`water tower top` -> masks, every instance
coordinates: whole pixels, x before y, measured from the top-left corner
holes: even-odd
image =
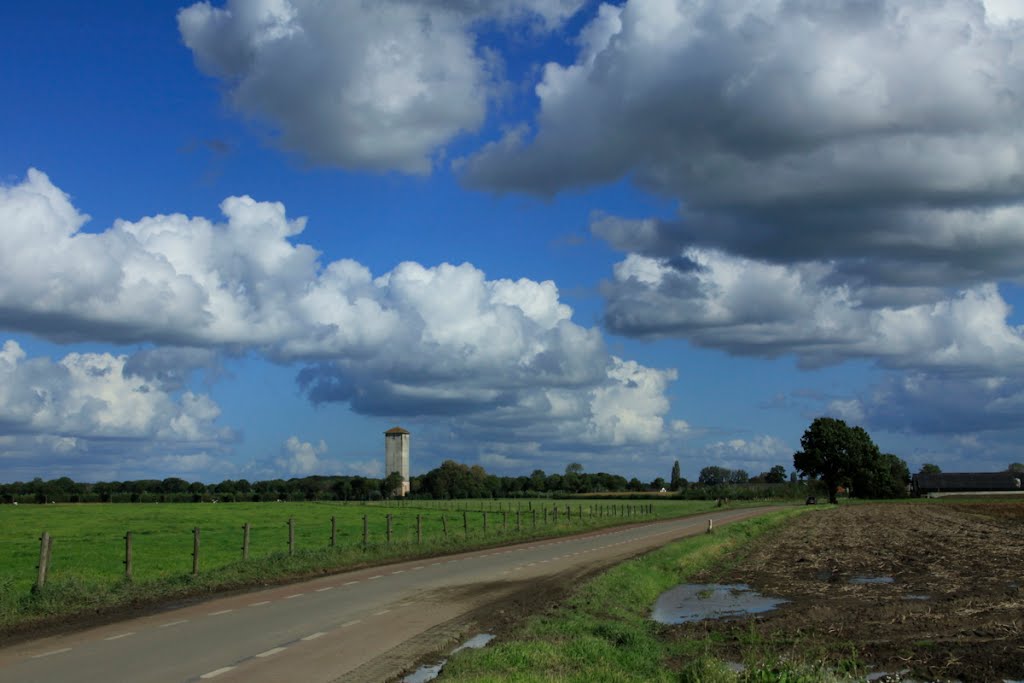
[[[399,426],[396,426],[384,432],[385,435],[406,435],[410,434],[410,432]]]

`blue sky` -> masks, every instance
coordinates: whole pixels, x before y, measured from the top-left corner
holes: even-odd
[[[0,131],[0,479],[69,476],[82,480],[177,476],[208,481],[316,474],[383,474],[382,432],[397,423],[413,431],[413,472],[426,472],[448,456],[504,475],[562,471],[569,462],[647,480],[667,475],[676,458],[689,478],[712,463],[756,473],[790,462],[811,419],[829,414],[866,427],[883,450],[951,471],[997,469],[1019,460],[1024,391],[1020,282],[1024,269],[1024,66],[1019,53],[1024,13],[1011,1],[781,3],[637,0],[605,5],[577,0],[339,3],[268,0],[245,3],[9,3],[0,10]]]

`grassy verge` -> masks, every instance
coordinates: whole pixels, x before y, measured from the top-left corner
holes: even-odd
[[[642,504],[621,504],[573,503],[567,512],[565,502],[460,501],[456,503],[393,506],[316,503],[251,504],[85,505],[2,506],[0,517],[0,634],[36,624],[224,591],[270,584],[377,564],[562,535],[621,524],[692,515],[715,505],[713,501],[655,501],[650,515],[638,512]],[[47,582],[42,591],[31,591],[38,559],[38,534],[44,529],[54,537],[53,558]],[[192,527],[202,527],[200,576],[191,576]],[[133,531],[133,581],[124,579],[124,532]],[[247,561],[240,560],[243,523],[251,523],[251,555]],[[290,556],[287,551],[287,520],[295,519],[297,550]],[[363,515],[368,517],[370,543],[362,547]],[[392,516],[392,543],[385,543],[386,515]],[[328,547],[332,516],[336,523],[336,547]],[[417,541],[417,516],[422,530],[422,542]],[[560,508],[557,518],[552,508],[556,503]],[[489,524],[484,530],[484,512]]]
[[[742,682],[778,681],[811,683],[849,680],[843,673],[824,669],[810,657],[804,661],[780,661],[767,645],[751,642],[742,672],[733,672],[727,664],[712,657],[708,643],[700,640],[680,640],[662,637],[666,629],[649,619],[650,609],[658,596],[695,573],[725,560],[744,544],[784,524],[790,517],[813,511],[805,508],[781,511],[760,518],[719,528],[715,534],[690,538],[618,566],[580,587],[565,603],[545,614],[529,619],[513,638],[482,650],[462,652],[445,666],[442,680],[513,682],[544,681],[615,682],[625,681]]]

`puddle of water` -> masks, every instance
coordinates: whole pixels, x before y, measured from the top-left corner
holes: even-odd
[[[894,583],[894,578],[889,576],[856,576],[849,579],[848,583],[853,584],[890,584]]]
[[[406,676],[402,679],[403,683],[427,683],[435,679],[440,673],[447,660],[442,660],[441,662],[433,665],[426,665],[422,666],[414,672]]]
[[[447,659],[443,659],[435,664],[421,666],[420,668],[404,677],[401,683],[427,683],[437,678],[447,661]],[[464,649],[481,649],[496,637],[492,634],[485,634],[477,634],[450,652],[451,656]]]
[[[905,669],[898,672],[887,672],[885,671],[873,672],[867,675],[865,680],[871,683],[877,682],[884,683],[891,681],[903,683],[914,683],[918,680],[906,677],[910,670]]]
[[[931,596],[923,594],[907,594],[903,596],[903,600],[923,601],[931,599]]]
[[[678,624],[718,618],[740,617],[752,614],[768,612],[789,601],[763,596],[752,590],[745,584],[724,585],[718,584],[684,584],[663,593],[658,599],[653,608],[652,619],[662,624]]]
[[[465,649],[479,649],[484,647],[496,637],[492,634],[479,634],[471,638],[454,650],[453,650],[451,654],[455,654],[455,653]]]

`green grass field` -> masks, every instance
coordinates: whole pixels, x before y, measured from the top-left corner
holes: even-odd
[[[0,507],[0,630],[31,620],[278,581],[386,561],[563,534],[618,524],[694,514],[714,506],[714,501],[542,500],[473,500],[359,504],[330,503],[130,504],[7,505]],[[50,568],[44,591],[32,592],[39,556],[39,537],[44,530],[53,538]],[[132,531],[133,581],[124,580],[125,531]],[[201,529],[200,576],[192,577],[193,527]],[[243,524],[250,523],[250,559],[242,563]],[[294,519],[296,553],[288,555],[288,519]],[[363,547],[363,515],[368,516],[369,544]],[[330,548],[331,516],[336,519],[336,547]],[[386,543],[387,515],[392,515],[392,541]],[[422,519],[422,543],[417,543],[417,515]],[[443,517],[447,521],[448,537],[444,535]]]

